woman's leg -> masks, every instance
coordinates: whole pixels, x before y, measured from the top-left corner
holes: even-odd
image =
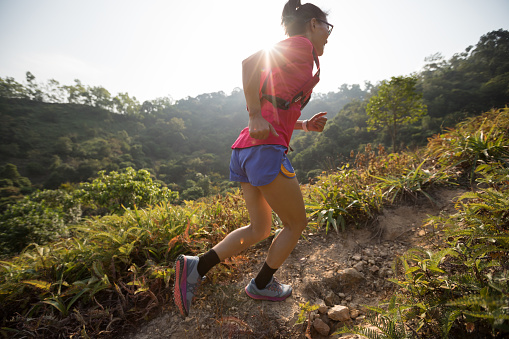
[[[243,193],[250,219],[251,224],[237,229],[226,236],[223,240],[212,248],[217,254],[221,261],[234,255],[264,239],[270,235],[272,220],[272,210],[262,194],[260,189],[248,183],[241,183]]]
[[[304,203],[300,187],[296,178],[289,179],[281,174],[279,174],[274,181],[267,185],[259,187],[264,199],[279,217],[282,222],[284,227],[272,244],[269,250],[266,261],[267,265],[274,269],[276,269],[280,267],[295,247],[303,231],[307,225],[307,221]]]

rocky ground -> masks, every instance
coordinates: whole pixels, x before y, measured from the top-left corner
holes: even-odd
[[[453,211],[453,199],[464,191],[443,189],[434,193],[435,204],[424,198],[392,209],[386,209],[374,224],[363,228],[348,227],[346,232],[337,234],[333,231],[306,234],[300,241],[285,263],[276,274],[279,280],[292,285],[294,294],[283,302],[256,301],[248,298],[243,289],[263,264],[271,239],[259,243],[244,254],[245,260],[236,276],[230,279],[204,282],[194,304],[189,317],[182,319],[173,304],[169,303],[159,316],[130,335],[122,336],[129,339],[174,338],[305,338],[307,329],[311,338],[360,338],[356,335],[331,335],[345,324],[365,324],[365,305],[377,306],[394,292],[394,285],[385,279],[393,276],[392,264],[397,256],[402,254],[409,248],[417,246],[431,246],[435,232],[422,222],[430,215],[438,215],[441,211]],[[298,323],[299,314],[306,303],[320,306],[304,323]],[[214,270],[221,269],[216,267],[209,273],[214,275]],[[312,322],[308,329],[308,319]]]

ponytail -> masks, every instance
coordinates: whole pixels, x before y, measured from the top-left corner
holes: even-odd
[[[282,14],[281,23],[285,30],[286,35],[291,36],[299,35],[305,33],[306,29],[306,23],[310,21],[313,17],[314,18],[325,20],[327,16],[320,8],[312,4],[308,3],[302,5],[300,0],[289,0],[285,5]]]

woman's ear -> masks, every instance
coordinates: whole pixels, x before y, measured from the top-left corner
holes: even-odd
[[[316,18],[312,18],[310,21],[311,26],[310,27],[312,30],[313,32],[316,28],[317,22]]]

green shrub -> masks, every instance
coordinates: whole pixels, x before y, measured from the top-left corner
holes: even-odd
[[[87,204],[96,209],[103,209],[112,213],[123,213],[124,209],[142,208],[162,202],[170,201],[178,197],[177,193],[171,191],[165,187],[161,187],[161,184],[153,181],[148,171],[144,170],[137,171],[129,167],[120,172],[113,171],[108,174],[103,170],[98,173],[99,177],[93,180],[92,183],[82,183],[76,194],[84,204]]]
[[[13,254],[22,251],[29,243],[44,244],[54,240],[66,234],[66,225],[79,222],[81,215],[81,208],[72,195],[62,190],[46,190],[44,191],[38,191],[29,196],[25,196],[20,200],[12,204],[8,205],[5,211],[0,217],[0,254]]]

